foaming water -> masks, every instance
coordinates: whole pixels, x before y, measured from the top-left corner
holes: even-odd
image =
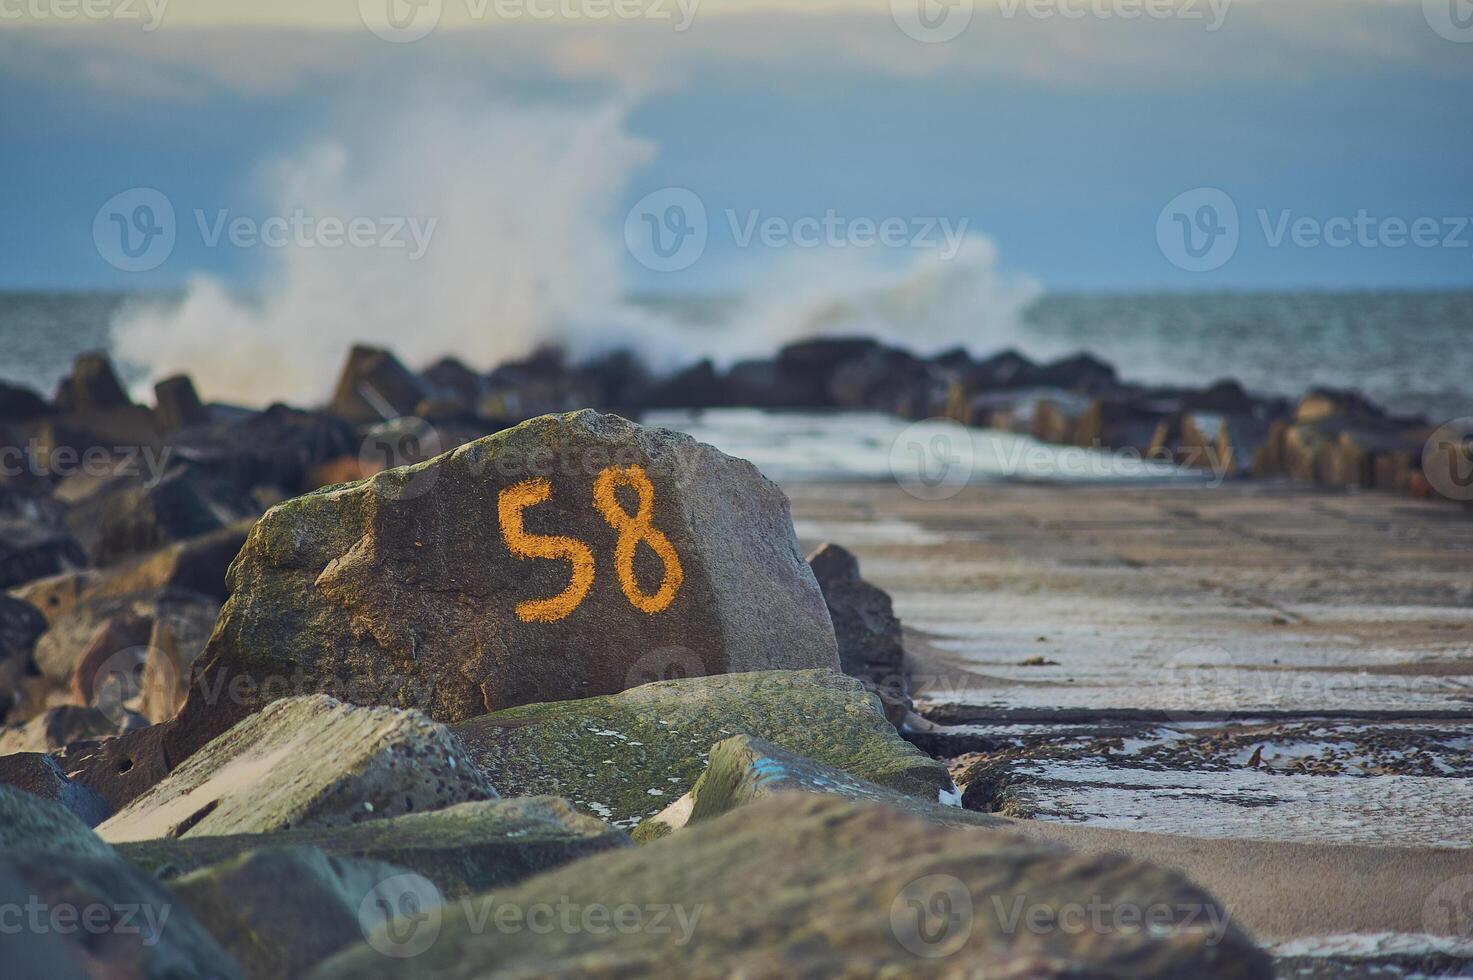
[[[1212,483],[1212,475],[1117,453],[1045,444],[1018,433],[965,428],[950,422],[931,420],[915,423],[878,413],[773,412],[747,409],[716,409],[700,411],[666,411],[646,413],[643,422],[685,432],[727,454],[749,460],[770,479],[780,483],[819,481],[893,481],[933,500],[951,496],[970,485],[1003,482],[1082,483],[1168,481],[1186,486]]]
[[[721,361],[770,354],[784,342],[813,335],[866,333],[929,352],[957,344],[977,347],[1013,341],[1023,308],[1040,292],[1034,283],[999,275],[997,246],[980,235],[967,236],[951,256],[923,251],[902,265],[851,250],[775,253],[754,276],[744,302],[728,307],[722,329],[702,332],[664,310],[628,302],[622,205],[635,174],[658,150],[626,129],[627,105],[584,108],[498,105],[470,113],[427,107],[379,120],[364,133],[328,133],[293,155],[261,165],[262,196],[273,213],[409,221],[424,229],[423,248],[327,247],[293,240],[269,252],[270,270],[252,302],[243,300],[218,279],[199,275],[178,300],[127,304],[114,317],[113,341],[117,354],[154,375],[187,371],[207,398],[257,406],[279,398],[307,404],[325,399],[347,347],[360,342],[390,347],[413,366],[453,353],[481,370],[554,342],[577,358],[626,347],[657,369],[673,369],[703,355]]]

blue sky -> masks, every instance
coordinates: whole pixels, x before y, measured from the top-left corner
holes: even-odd
[[[385,44],[354,18],[302,26],[285,13],[242,27],[180,11],[149,33],[129,24],[0,25],[0,189],[6,219],[0,223],[0,288],[160,288],[205,274],[228,286],[268,287],[284,261],[280,250],[206,243],[193,214],[265,217],[299,206],[314,214],[345,206],[304,163],[324,144],[344,148],[341,179],[372,188],[350,199],[371,214],[412,213],[421,201],[393,180],[437,182],[450,154],[468,152],[463,135],[441,141],[416,122],[440,113],[509,131],[469,145],[502,147],[561,139],[537,114],[617,107],[618,133],[567,151],[581,157],[566,170],[510,167],[492,153],[454,176],[502,188],[461,208],[454,196],[436,200],[438,249],[458,225],[507,223],[498,202],[521,196],[548,200],[545,262],[587,262],[556,236],[584,226],[558,206],[584,207],[616,243],[630,206],[661,187],[690,188],[705,206],[712,231],[700,261],[674,272],[653,271],[624,249],[597,259],[626,291],[751,290],[815,257],[789,248],[741,246],[727,217],[949,220],[991,240],[998,270],[1060,290],[1473,287],[1473,229],[1456,229],[1472,213],[1473,45],[1438,36],[1419,3],[1348,0],[1266,3],[1240,0],[1211,32],[1200,21],[1036,18],[980,6],[962,37],[924,45],[899,31],[886,4],[836,3],[802,16],[724,5],[699,14],[688,32],[653,23],[452,25],[412,44]],[[112,195],[136,186],[161,190],[178,213],[178,244],[158,268],[132,273],[107,264],[94,242],[94,217]],[[1197,273],[1175,266],[1157,240],[1158,220],[1173,197],[1195,188],[1220,188],[1238,209],[1239,243],[1226,263]],[[1270,242],[1272,226],[1303,218],[1315,225],[1360,214],[1370,222],[1436,220],[1439,246]],[[865,255],[878,266],[903,266],[915,256],[901,247]],[[605,152],[617,159],[595,192]],[[578,195],[560,196],[559,179],[576,181]],[[515,219],[537,222],[535,207]]]

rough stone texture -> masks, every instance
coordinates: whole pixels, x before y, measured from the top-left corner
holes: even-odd
[[[7,785],[0,785],[0,854],[13,855],[25,853],[48,854],[66,854],[97,857],[113,857],[113,850],[80,819],[61,804]]]
[[[518,707],[451,726],[472,758],[503,796],[548,794],[566,797],[582,810],[630,828],[690,790],[705,767],[710,745],[736,734],[753,734],[830,766],[901,793],[932,801],[953,788],[946,768],[898,737],[858,681],[830,671],[774,671],[656,682],[612,696]]]
[[[1267,978],[1270,961],[1227,921],[1215,901],[1177,874],[1113,855],[1076,855],[1000,832],[939,827],[883,807],[803,794],[783,794],[636,850],[600,855],[465,905],[451,904],[430,920],[439,930],[430,949],[413,958],[392,959],[361,943],[324,963],[313,980],[357,980],[417,976],[448,978],[549,975],[637,976],[678,970],[688,976],[913,976],[1207,978]],[[472,929],[473,918],[498,909],[528,910],[561,902],[575,908],[638,906],[644,929]],[[1136,919],[1114,928],[1114,910],[1153,910],[1150,929]],[[1108,910],[1105,928],[1091,928],[1087,906],[1092,902]],[[668,910],[656,929],[650,906]]]
[[[759,738],[743,735],[727,739],[711,747],[709,764],[689,794],[688,806],[672,806],[674,813],[657,815],[641,826],[638,840],[662,834],[660,828],[677,829],[685,825],[713,819],[744,805],[783,792],[802,792],[833,795],[856,801],[882,803],[894,809],[912,813],[931,822],[959,826],[1009,827],[1009,821],[961,809],[959,794],[948,794],[930,801],[901,794],[791,752]]]
[[[631,845],[630,837],[595,818],[577,812],[566,801],[550,797],[523,797],[461,804],[426,813],[417,813],[341,827],[288,829],[267,835],[254,834],[192,837],[119,844],[117,851],[127,860],[164,880],[267,846],[309,846],[330,854],[356,856],[387,862],[426,877],[449,899],[505,886],[585,856]]]
[[[496,796],[445,729],[417,712],[348,706],[322,694],[277,701],[196,753],[166,779],[97,828],[104,839],[117,842],[154,838],[266,832],[301,826],[337,826]]]
[[[0,594],[0,718],[4,715],[14,696],[16,684],[28,665],[35,642],[47,627],[46,619],[36,607],[27,602]]]
[[[835,632],[843,672],[861,679],[866,688],[879,696],[890,721],[899,727],[911,709],[904,660],[901,625],[894,614],[890,598],[885,592],[862,579],[857,558],[837,544],[825,543],[808,558],[825,600]]]
[[[180,897],[197,919],[241,967],[246,977],[271,980],[301,976],[326,957],[364,938],[364,925],[381,924],[374,890],[406,872],[381,861],[327,855],[312,847],[296,846],[254,850],[170,882],[169,890]]]
[[[56,407],[63,412],[75,412],[115,408],[129,405],[130,401],[117,378],[106,354],[99,352],[86,352],[75,357],[71,374],[60,381],[55,399]]]
[[[75,705],[63,705],[49,709],[24,724],[0,728],[0,755],[19,752],[52,752],[72,744],[113,736],[141,724],[141,719],[124,711],[112,716],[94,707]]]
[[[160,723],[173,717],[181,707],[186,697],[193,664],[204,650],[213,631],[219,607],[196,605],[176,607],[155,620],[147,645],[147,653],[139,679],[138,712],[151,723]]]
[[[341,373],[328,408],[329,414],[352,423],[374,423],[397,417],[410,415],[426,393],[423,384],[387,350],[355,344]]]
[[[65,572],[87,564],[87,556],[81,545],[64,530],[13,518],[7,515],[0,515],[0,588],[7,588],[27,582],[33,579]]]
[[[235,484],[193,463],[174,467],[156,480],[129,479],[80,503],[69,512],[66,522],[96,564],[106,566],[178,541],[215,531],[256,515],[259,509],[249,495]]]
[[[96,826],[111,814],[111,810],[97,794],[81,784],[69,779],[54,757],[41,753],[14,753],[0,756],[0,782],[40,798],[60,805],[90,827]]]
[[[184,905],[145,874],[116,859],[53,854],[37,855],[0,854],[0,903],[25,910],[27,903],[35,903],[55,915],[62,909],[75,910],[68,929],[26,929],[6,937],[4,950],[6,974],[19,977],[90,978],[135,978],[149,980],[235,980],[243,974]]]
[[[50,627],[36,642],[34,656],[36,667],[48,680],[60,685],[70,685],[80,664],[90,656],[100,665],[110,655],[133,647],[146,645],[154,623],[162,619],[211,615],[219,606],[213,598],[172,586],[159,590],[151,590],[123,595],[110,595],[103,591],[90,592],[53,620]]]
[[[275,487],[287,494],[309,491],[307,475],[311,469],[332,458],[358,453],[361,442],[350,425],[323,412],[309,412],[276,403],[262,412],[222,417],[212,425],[182,432],[172,440],[175,456],[204,466],[241,487]]]
[[[256,705],[209,704],[201,688],[244,678],[288,677],[295,693],[341,688],[356,703],[418,707],[440,721],[457,721],[515,705],[614,693],[648,678],[651,663],[673,655],[702,673],[837,666],[836,646],[823,599],[794,538],[784,494],[745,461],[735,460],[679,434],[588,412],[541,417],[418,465],[386,471],[360,483],[325,489],[275,506],[256,524],[229,575],[233,590],[202,663],[202,676],[165,741],[175,762]],[[616,556],[622,536],[594,503],[594,486],[601,471],[642,466],[653,490],[651,525],[675,551],[682,574],[664,611],[646,613],[626,595]],[[551,498],[521,511],[527,535],[572,536],[592,555],[593,576],[584,599],[561,620],[521,619],[517,609],[561,595],[577,584],[568,558],[518,559],[502,536],[498,500],[501,490],[535,479],[547,479]],[[677,581],[646,536],[630,535],[634,583],[645,601]],[[632,486],[617,486],[610,511],[639,512]]]
[[[200,401],[191,379],[186,375],[176,375],[161,380],[154,385],[156,403],[155,420],[161,432],[171,433],[184,429],[209,423],[209,412]]]

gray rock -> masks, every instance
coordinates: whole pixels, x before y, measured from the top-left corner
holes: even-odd
[[[295,827],[338,826],[496,796],[447,730],[416,711],[348,706],[322,694],[276,701],[206,746],[162,781],[97,828],[102,838],[115,842],[171,837],[268,832]]]
[[[411,414],[426,394],[425,388],[418,378],[406,369],[390,351],[356,344],[352,349],[341,373],[327,411],[339,419],[354,423],[374,423]]]
[[[87,787],[68,778],[54,757],[41,753],[24,752],[0,756],[0,783],[20,790],[63,807],[89,827],[94,827],[112,814],[105,802]]]
[[[71,374],[60,381],[55,399],[56,407],[65,413],[112,409],[130,405],[130,401],[123,389],[106,354],[99,352],[86,352],[75,357]]]
[[[1217,902],[1178,874],[1115,855],[1078,855],[1002,832],[938,826],[882,806],[806,794],[781,794],[644,847],[596,856],[504,890],[451,904],[418,922],[414,935],[377,931],[376,940],[428,946],[415,957],[392,957],[363,942],[333,957],[312,973],[313,980],[347,980],[431,976],[447,979],[494,976],[634,976],[677,973],[688,976],[911,976],[1207,978],[1268,978],[1269,960],[1231,923]]]
[[[445,897],[452,898],[506,886],[585,856],[633,844],[627,835],[592,817],[577,812],[566,801],[549,797],[521,797],[459,804],[430,812],[409,814],[340,827],[296,828],[265,834],[194,836],[119,844],[117,851],[128,861],[165,880],[268,846],[310,846],[329,854],[365,857],[403,867],[430,880]]]
[[[39,609],[27,602],[0,593],[0,718],[15,697],[17,683],[29,663],[36,640],[47,628],[46,619]]]
[[[737,734],[751,734],[891,790],[933,802],[954,788],[946,768],[901,739],[857,680],[829,671],[775,671],[656,682],[612,696],[523,706],[451,726],[474,761],[503,796],[548,794],[566,797],[582,810],[629,829],[689,791],[705,768],[711,744]]]
[[[649,678],[651,665],[674,652],[698,674],[837,666],[836,646],[823,598],[797,546],[783,493],[751,467],[680,434],[589,411],[541,417],[419,464],[295,498],[273,508],[256,524],[230,573],[233,590],[203,660],[202,675],[165,739],[169,759],[179,760],[268,696],[334,689],[355,703],[418,707],[440,721],[457,721],[506,707],[617,692]],[[208,691],[255,687],[257,699],[223,704]]]
[[[830,766],[826,766],[761,739],[743,735],[721,741],[712,747],[708,766],[686,798],[642,824],[634,836],[641,840],[653,839],[684,826],[713,819],[751,802],[785,792],[802,792],[839,796],[849,800],[877,803],[924,818],[930,822],[958,826],[982,826],[1005,830],[1010,824],[1004,819],[961,809],[959,792],[942,794],[939,799],[927,800],[901,794]]]
[[[109,565],[178,541],[219,530],[256,515],[259,509],[250,495],[230,481],[195,465],[175,465],[160,477],[144,480],[142,476],[117,482],[75,506],[67,515],[68,527],[97,565]]]
[[[161,432],[168,433],[206,424],[210,421],[209,413],[200,400],[190,378],[186,375],[176,375],[161,380],[154,385],[156,403],[155,418]]]
[[[24,855],[0,853],[0,903],[22,912],[21,931],[5,937],[6,970],[17,969],[16,976],[136,978],[143,980],[229,980],[242,977],[241,971],[181,902],[142,872],[112,857],[86,857],[60,854]]]
[[[23,854],[68,854],[93,857],[113,857],[113,850],[79,818],[60,804],[7,785],[0,785],[0,853],[7,856]]]
[[[861,679],[867,688],[878,695],[885,707],[886,717],[899,727],[911,709],[900,620],[895,616],[889,595],[861,578],[858,560],[847,550],[836,544],[827,543],[820,546],[808,559],[824,597],[835,632],[842,670],[847,674]]]
[[[117,735],[141,724],[141,718],[126,711],[110,714],[91,706],[61,705],[50,709],[25,723],[0,729],[0,755],[21,752],[53,752],[73,744]]]
[[[247,977],[263,980],[302,976],[327,956],[365,938],[365,933],[385,920],[378,903],[385,886],[391,888],[409,872],[376,860],[328,855],[312,847],[296,846],[258,849],[171,881],[169,890],[182,899],[194,916],[240,966]],[[420,890],[433,896],[434,888],[426,883]]]

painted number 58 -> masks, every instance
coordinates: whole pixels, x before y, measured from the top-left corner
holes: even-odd
[[[618,531],[615,553],[615,567],[623,594],[636,609],[653,616],[670,606],[683,580],[683,571],[678,555],[666,536],[652,525],[655,491],[644,469],[636,464],[627,467],[611,466],[600,472],[593,486],[593,505],[611,527]],[[568,616],[583,602],[595,578],[595,558],[589,546],[569,536],[529,534],[524,528],[524,510],[551,499],[552,483],[545,478],[533,478],[504,488],[498,496],[498,515],[502,536],[509,551],[519,559],[554,559],[569,562],[572,574],[566,590],[553,597],[519,602],[514,609],[522,622],[554,622]],[[636,547],[643,540],[661,560],[665,572],[655,593],[643,593],[635,576],[633,564]],[[631,486],[639,498],[635,514],[630,514],[614,496],[619,486]]]

